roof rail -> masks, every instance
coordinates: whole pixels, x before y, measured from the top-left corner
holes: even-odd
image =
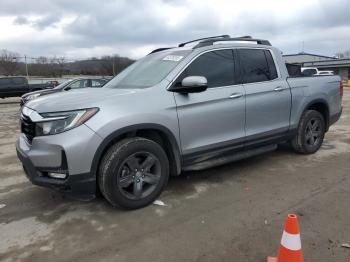
[[[210,39],[206,39],[202,41],[201,41],[196,45],[192,48],[197,48],[212,45],[216,42],[231,41],[241,41],[256,42],[261,45],[266,45],[271,46],[271,43],[267,40],[259,39],[255,39],[250,36],[244,36],[240,37],[231,38],[227,38],[219,39],[221,38]]]
[[[226,38],[230,38],[230,36],[228,35],[218,35],[220,36],[216,36],[201,38],[197,39],[182,43],[179,44],[178,47],[183,47],[187,44],[203,40],[218,39]]]
[[[231,41],[240,41],[257,42],[257,44],[271,46],[270,42],[267,40],[259,39],[255,39],[250,36],[244,36],[231,38],[229,35],[219,35],[217,36],[216,36],[201,38],[182,43],[179,44],[178,47],[183,47],[188,44],[191,43],[200,41],[198,44],[193,47],[193,49],[206,46],[212,45],[216,42]],[[163,48],[158,48],[154,50],[149,53],[150,54],[174,48],[175,47],[165,47]]]
[[[148,54],[148,55],[154,53],[159,52],[165,50],[171,49],[175,47],[165,47],[163,48],[159,48],[155,49]]]

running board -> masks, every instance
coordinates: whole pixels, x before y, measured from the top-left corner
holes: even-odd
[[[184,172],[185,171],[194,171],[201,170],[221,165],[236,161],[247,158],[262,154],[268,152],[273,151],[277,149],[277,144],[273,144],[271,145],[265,146],[233,154],[234,155],[229,155],[211,159],[200,162],[194,163],[190,165],[183,167]]]

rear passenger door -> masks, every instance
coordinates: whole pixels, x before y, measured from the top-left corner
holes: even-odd
[[[193,60],[175,81],[175,85],[181,84],[182,79],[188,76],[203,76],[207,78],[208,84],[208,88],[205,92],[184,94],[178,93],[174,93],[176,102],[179,122],[182,151],[184,155],[185,164],[208,159],[214,155],[218,156],[229,148],[234,149],[243,148],[243,143],[245,135],[244,129],[245,117],[245,103],[244,90],[242,85],[237,83],[235,76],[235,72],[236,64],[233,58],[233,51],[230,49],[221,49],[204,53]]]
[[[285,79],[283,79],[278,71],[271,51],[266,49],[238,49],[237,51],[239,56],[242,79],[246,95],[246,145],[252,144],[256,145],[257,141],[263,143],[275,139],[284,135],[289,128],[289,123],[291,104],[291,95],[289,87]]]

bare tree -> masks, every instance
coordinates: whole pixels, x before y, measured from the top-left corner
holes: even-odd
[[[338,58],[342,59],[346,58],[350,58],[350,50],[346,50],[348,51],[340,52],[339,52],[334,55]]]
[[[19,60],[20,58],[18,53],[6,50],[7,49],[2,49],[4,50],[0,50],[0,67],[6,76],[7,75],[12,75],[16,74],[19,69]]]
[[[37,58],[36,61],[37,64],[47,64],[49,60],[48,58],[44,56],[41,56]]]
[[[68,63],[65,57],[50,57],[42,56],[35,58],[30,58],[32,62],[27,64],[31,75],[36,76],[56,77],[60,77],[64,74],[102,75],[116,75],[126,67],[133,63],[134,61],[126,57],[122,57],[118,55],[109,55],[99,58],[94,57],[90,59],[80,60],[69,62]],[[22,74],[26,74],[26,63],[20,62],[20,58],[18,53],[7,51],[9,50],[0,50],[0,74],[9,75]]]
[[[58,65],[58,74],[61,78],[63,74],[64,74],[66,61],[65,57],[59,57],[55,59],[57,60],[56,61]]]
[[[100,69],[101,73],[108,75],[114,75],[115,73],[115,60],[116,60],[115,56],[102,56],[100,62]]]
[[[65,58],[63,57],[55,57],[49,58],[44,56],[40,56],[34,61],[37,62],[31,65],[32,69],[32,72],[37,75],[50,77],[48,76],[57,77],[61,77],[64,71],[65,62]]]
[[[100,64],[100,73],[108,75],[116,75],[122,71],[125,68],[134,62],[134,61],[126,57],[121,57],[118,55],[114,55],[112,56],[104,56],[99,60],[98,60]]]
[[[31,71],[33,75],[40,76],[47,76],[49,75],[51,70],[49,65],[50,63],[49,59],[48,58],[44,56],[39,56],[41,57],[36,58],[34,64],[31,64]]]

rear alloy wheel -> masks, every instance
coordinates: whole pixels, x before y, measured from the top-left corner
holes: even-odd
[[[307,124],[306,126],[305,133],[305,141],[308,147],[312,147],[319,144],[319,142],[322,136],[321,135],[321,126],[320,119],[316,118],[311,118]]]
[[[311,154],[316,152],[322,145],[325,133],[325,121],[322,115],[318,111],[312,110],[307,110],[303,115],[300,121],[297,133],[293,140],[291,142],[292,147],[297,153],[306,154]]]
[[[154,141],[143,138],[138,137],[125,139],[115,144],[107,151],[102,160],[100,167],[98,180],[100,189],[105,198],[114,206],[119,206],[130,209],[134,209],[143,207],[153,202],[160,194],[167,183],[169,175],[169,164],[167,156],[162,147]]]

